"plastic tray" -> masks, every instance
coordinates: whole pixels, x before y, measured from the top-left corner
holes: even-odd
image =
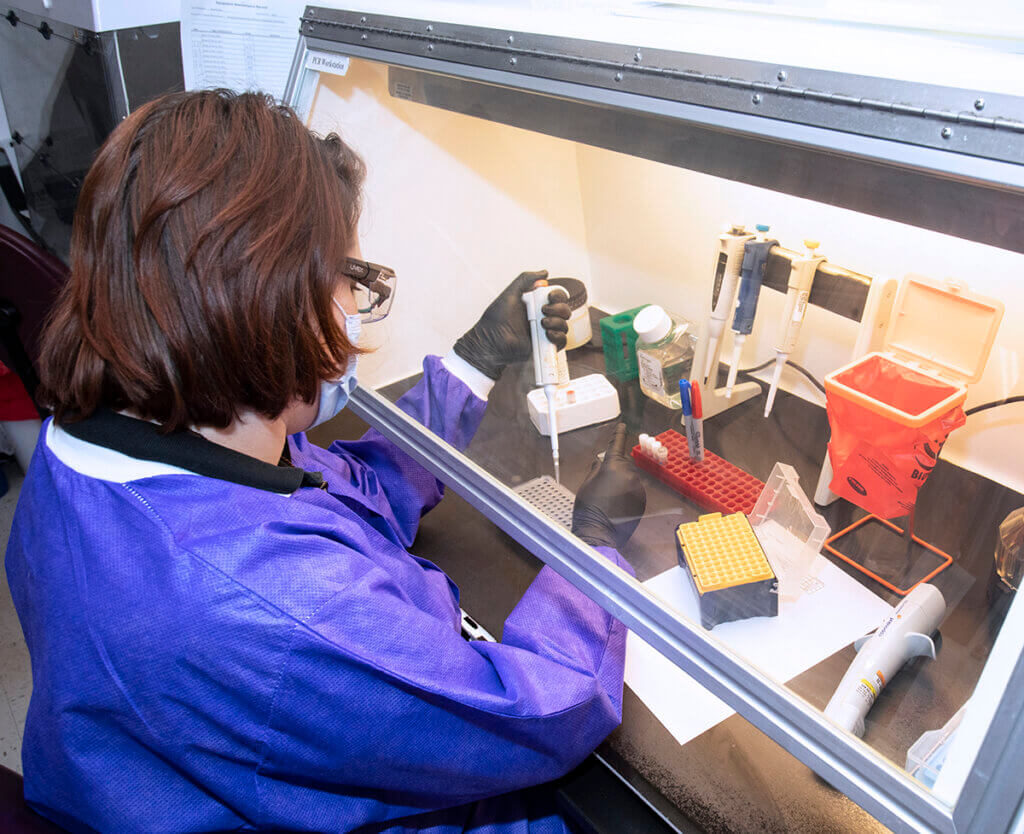
[[[749,517],[750,523],[780,583],[780,594],[788,601],[794,601],[811,588],[820,563],[817,558],[830,532],[829,524],[815,509],[799,485],[799,476],[792,466],[779,462],[774,467],[765,487]]]
[[[752,511],[765,484],[753,476],[706,449],[704,462],[690,461],[686,438],[672,429],[655,436],[668,450],[668,461],[662,465],[641,452],[639,445],[633,447],[632,456],[638,467],[649,473],[688,498],[698,506],[725,514],[740,512],[748,514]]]

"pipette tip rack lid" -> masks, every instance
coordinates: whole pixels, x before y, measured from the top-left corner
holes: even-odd
[[[709,629],[721,623],[757,616],[775,616],[778,612],[778,581],[746,517],[740,512],[723,517],[719,512],[700,516],[698,521],[679,525],[676,531],[677,553],[680,565],[687,571],[699,600],[702,625]]]
[[[673,430],[668,430],[654,437],[667,450],[667,459],[661,464],[642,450],[639,444],[632,449],[632,456],[637,466],[685,496],[699,507],[727,514],[738,512],[750,514],[764,486],[763,482],[706,449],[703,462],[690,460],[687,442],[684,436]]]

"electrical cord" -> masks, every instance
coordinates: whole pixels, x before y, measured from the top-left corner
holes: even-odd
[[[965,417],[990,409],[1009,404],[1024,402],[1024,395],[1014,395],[1006,398],[977,405],[965,410]],[[793,368],[805,376],[810,383],[822,393],[826,393],[824,386],[804,368],[794,362],[787,362],[788,366]],[[771,359],[759,365],[746,369],[741,369],[739,373],[748,375],[764,369],[774,364],[775,360]]]
[[[796,363],[789,361],[786,365],[796,370],[800,373],[818,390],[824,395],[826,392],[824,386],[806,369]],[[746,369],[741,369],[739,373],[749,375],[773,365],[776,360],[772,359],[754,367]]]
[[[965,410],[965,416],[970,416],[973,414],[1004,405],[1015,403],[1024,402],[1024,395],[1014,395],[1004,399],[981,404]]]

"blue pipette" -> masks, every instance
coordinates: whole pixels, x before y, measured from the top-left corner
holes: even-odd
[[[730,398],[735,384],[743,346],[747,335],[751,333],[755,319],[759,296],[764,277],[770,251],[774,247],[778,245],[778,241],[766,238],[771,226],[758,223],[756,239],[746,242],[740,273],[740,286],[732,325],[733,337],[733,353],[726,388],[726,398]]]

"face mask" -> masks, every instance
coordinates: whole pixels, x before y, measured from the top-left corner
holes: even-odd
[[[352,356],[344,373],[338,379],[322,381],[320,385],[318,410],[315,418],[309,428],[319,425],[334,417],[345,407],[350,395],[357,385],[356,371],[357,357]],[[334,298],[334,303],[345,316],[346,335],[353,345],[357,344],[361,331],[361,318],[358,314],[350,315],[345,312]]]

